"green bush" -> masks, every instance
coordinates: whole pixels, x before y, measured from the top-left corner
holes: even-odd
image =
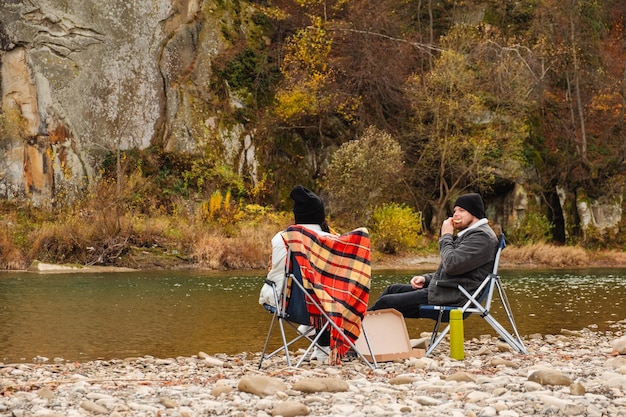
[[[359,139],[344,143],[332,156],[325,178],[325,186],[330,198],[329,208],[334,216],[343,218],[354,223],[361,224],[368,223],[374,208],[385,202],[393,201],[398,195],[403,183],[404,171],[403,152],[398,142],[389,134],[370,126]]]
[[[382,205],[374,210],[371,220],[370,230],[374,247],[384,253],[393,254],[415,247],[419,235],[422,231],[422,218],[421,213],[415,211],[410,207],[404,204],[391,203]]]

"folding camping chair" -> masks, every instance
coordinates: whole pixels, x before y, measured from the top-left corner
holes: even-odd
[[[498,249],[496,253],[493,272],[488,275],[477,289],[471,294],[459,284],[449,283],[452,288],[457,288],[468,299],[463,306],[448,306],[426,305],[420,306],[420,317],[432,319],[435,323],[430,342],[425,354],[427,356],[433,351],[450,331],[449,317],[450,311],[458,309],[462,311],[464,320],[472,314],[479,314],[516,352],[526,354],[528,353],[523,343],[516,327],[510,306],[498,274],[498,269],[501,252],[506,245],[504,234],[501,234]],[[497,289],[504,310],[509,320],[513,335],[495,319],[491,313],[491,306],[494,293]],[[440,323],[448,323],[444,330],[439,333]]]
[[[309,354],[313,348],[325,349],[317,343],[325,330],[334,329],[341,339],[351,348],[353,352],[371,368],[375,370],[377,366],[367,334],[360,321],[360,330],[365,340],[373,361],[369,362],[355,345],[356,339],[348,336],[342,327],[336,323],[328,312],[324,310],[323,304],[311,289],[311,283],[305,283],[306,279],[303,275],[295,253],[288,246],[288,252],[286,270],[286,278],[281,289],[277,288],[275,283],[266,281],[272,288],[274,296],[275,306],[265,304],[264,308],[272,314],[272,318],[258,367],[261,368],[263,361],[272,357],[279,353],[284,352],[288,366],[292,366],[291,355],[289,350],[290,346],[299,341],[306,341],[309,345],[295,367],[299,367]],[[310,325],[312,321],[310,311],[307,304],[319,312],[319,324],[314,337],[311,332],[303,333],[297,330],[299,325]],[[282,346],[270,353],[266,354],[276,321],[278,321],[281,336]],[[342,254],[334,252],[332,265],[337,266],[342,264]],[[295,336],[289,341],[287,337],[286,328],[295,330]],[[350,264],[350,260],[338,268],[347,268]],[[367,272],[367,290],[369,294],[369,282],[370,276]],[[369,246],[366,249],[368,255],[367,264],[369,272]],[[365,306],[368,300],[364,300]],[[369,238],[366,239],[369,245]],[[298,227],[293,226],[289,229]]]

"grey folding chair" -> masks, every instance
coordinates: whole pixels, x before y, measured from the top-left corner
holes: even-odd
[[[317,346],[316,339],[312,339],[310,330],[305,333],[300,333],[298,329],[299,325],[307,325],[310,323],[309,316],[306,306],[305,295],[300,286],[293,284],[294,275],[287,271],[285,280],[283,282],[283,288],[278,289],[275,282],[267,280],[264,282],[272,287],[274,301],[274,305],[264,304],[263,307],[272,314],[272,318],[258,367],[261,368],[263,361],[270,358],[283,351],[284,351],[288,366],[292,366],[289,347],[302,339],[307,339],[310,345],[306,352],[308,354],[311,348]],[[276,322],[278,322],[282,342],[282,346],[267,355],[266,353],[273,331]],[[291,340],[287,340],[286,324],[295,332],[295,336]],[[306,358],[306,353],[302,358]],[[296,366],[301,364],[302,360]]]
[[[505,236],[501,233],[498,249],[496,253],[493,271],[486,277],[478,288],[471,295],[463,286],[450,282],[451,287],[456,287],[468,300],[461,306],[450,306],[424,305],[420,306],[420,317],[432,319],[435,323],[430,342],[425,354],[429,356],[450,331],[449,317],[450,311],[459,309],[462,311],[464,320],[472,314],[478,314],[499,334],[501,338],[509,344],[514,351],[524,354],[528,353],[518,332],[507,297],[498,274],[498,270],[501,253],[506,245]],[[495,290],[497,291],[511,328],[511,333],[494,318],[491,309]],[[449,323],[440,333],[439,329],[442,323]]]
[[[273,315],[262,353],[258,368],[261,369],[263,361],[272,357],[279,353],[284,352],[288,366],[292,367],[291,355],[289,349],[291,345],[299,341],[307,342],[308,346],[295,367],[299,367],[314,347],[325,350],[317,343],[323,332],[332,326],[358,357],[362,360],[373,370],[378,367],[366,332],[362,325],[361,330],[373,361],[368,361],[362,353],[337,325],[324,310],[313,294],[305,289],[302,274],[295,258],[289,249],[289,264],[284,282],[284,288],[279,292],[274,283],[270,281],[265,282],[272,286],[276,308],[265,303],[264,308]],[[310,325],[307,302],[315,305],[322,315],[323,324],[313,338],[311,332],[301,333],[297,330],[300,324]],[[282,345],[271,353],[266,354],[276,320],[280,330]],[[286,329],[295,330],[295,335],[292,339],[288,340]]]

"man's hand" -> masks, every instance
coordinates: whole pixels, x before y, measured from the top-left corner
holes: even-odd
[[[441,237],[445,234],[451,234],[451,236],[454,232],[453,219],[454,218],[450,217],[443,221],[441,228]]]
[[[419,289],[424,287],[425,281],[425,277],[423,276],[413,276],[410,281],[411,286],[415,289]]]

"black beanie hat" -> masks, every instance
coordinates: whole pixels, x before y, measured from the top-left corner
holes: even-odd
[[[475,193],[470,193],[458,197],[454,205],[462,208],[466,210],[479,219],[485,218],[485,213],[484,204],[482,198],[479,194]]]
[[[291,190],[290,197],[294,202],[293,212],[295,219],[295,223],[300,224],[317,224],[321,225],[325,220],[325,210],[323,200],[314,193],[301,185],[298,185]]]

